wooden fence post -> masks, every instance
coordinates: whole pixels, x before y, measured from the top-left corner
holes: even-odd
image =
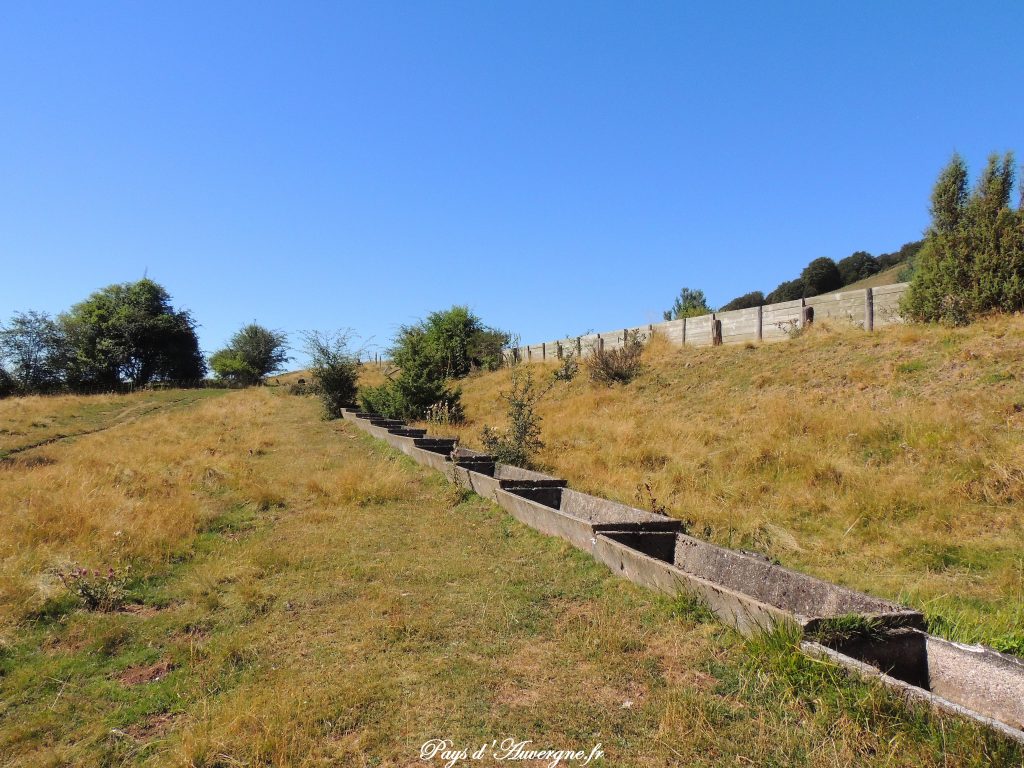
[[[872,287],[866,288],[865,309],[865,317],[864,326],[866,331],[873,331],[874,327],[873,293]]]

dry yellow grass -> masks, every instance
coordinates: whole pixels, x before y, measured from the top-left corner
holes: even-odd
[[[196,400],[221,394],[216,390],[154,390],[122,395],[118,394],[82,396],[74,395],[15,397],[0,399],[0,457],[11,451],[16,451],[64,435],[74,435],[104,428],[138,418],[160,409],[190,403]]]
[[[265,388],[243,391],[32,452],[50,462],[11,462],[0,471],[4,571],[29,602],[5,602],[6,643],[0,649],[0,764],[7,766],[177,765],[192,766],[282,765],[407,766],[419,763],[418,746],[428,738],[448,738],[465,747],[508,737],[532,740],[537,747],[585,749],[601,742],[608,765],[847,764],[954,766],[1021,763],[1021,752],[961,722],[907,711],[882,689],[846,681],[830,666],[807,661],[787,648],[748,646],[684,601],[674,603],[620,579],[568,545],[525,528],[486,501],[460,496],[439,474],[427,471],[343,423],[323,422],[316,401]],[[128,561],[138,577],[131,611],[86,612],[56,594],[39,607],[52,567],[67,559],[98,565]]]
[[[844,291],[856,290],[871,287],[877,287],[889,285],[900,282],[900,275],[906,271],[908,264],[901,263],[844,287],[839,290]]]
[[[881,596],[906,599],[931,614],[936,628],[960,639],[981,639],[1017,653],[1024,652],[1024,387],[1024,318],[1003,316],[958,331],[934,327],[895,327],[870,334],[822,325],[789,343],[696,350],[673,348],[661,338],[646,351],[646,372],[631,384],[609,388],[590,383],[583,372],[574,382],[557,386],[540,407],[545,446],[538,461],[582,490],[636,504],[638,486],[650,482],[655,498],[675,515],[692,521],[692,532],[731,546],[757,549],[789,565]],[[463,400],[470,421],[454,431],[469,445],[478,445],[482,425],[505,426],[501,392],[508,388],[508,371],[465,379]],[[546,367],[535,366],[536,375],[548,376]]]

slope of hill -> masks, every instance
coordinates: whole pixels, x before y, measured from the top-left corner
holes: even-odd
[[[531,531],[488,502],[467,495],[346,423],[322,421],[315,399],[290,396],[285,386],[243,390],[116,424],[106,430],[28,451],[0,464],[0,762],[12,768],[43,765],[306,765],[383,766],[442,765],[451,759],[420,760],[421,744],[449,738],[455,751],[514,737],[539,749],[603,751],[605,758],[590,765],[848,765],[955,766],[1020,764],[1021,748],[964,721],[909,708],[880,686],[844,678],[833,666],[802,657],[783,634],[747,643],[715,623],[699,605],[664,598],[621,579],[562,541]],[[96,570],[83,577],[95,585],[113,581],[122,603],[91,610],[56,575],[74,563]]]
[[[844,291],[868,288],[894,284],[903,281],[899,276],[907,269],[907,264],[901,263],[839,289],[840,291]]]
[[[1024,652],[1024,520],[1019,513],[1024,499],[1024,317],[987,319],[963,330],[913,326],[895,327],[871,334],[819,325],[788,344],[676,349],[657,339],[645,353],[646,371],[629,385],[610,388],[591,383],[583,370],[572,383],[557,383],[539,407],[544,447],[537,461],[582,490],[644,507],[655,501],[689,523],[692,532],[726,545],[761,551],[789,566],[884,597],[904,600],[926,611],[936,632],[965,641],[981,641],[1018,654]],[[455,430],[467,444],[479,446],[482,425],[505,427],[503,392],[509,388],[509,370],[462,381],[468,422]],[[528,366],[535,376],[550,376],[548,367]]]

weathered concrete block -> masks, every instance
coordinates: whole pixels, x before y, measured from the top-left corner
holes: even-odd
[[[709,346],[713,345],[713,324],[714,316],[709,314],[685,319],[685,337],[684,341],[685,345],[698,347]]]
[[[420,428],[399,427],[387,429],[387,431],[391,434],[404,437],[425,437],[428,430]]]
[[[825,294],[805,299],[805,305],[814,309],[814,317],[816,321],[825,320],[847,324],[861,329],[865,329],[865,315],[867,300],[867,290],[857,290]]]
[[[715,317],[721,324],[722,340],[723,344],[743,343],[749,341],[757,341],[759,337],[759,324],[760,314],[757,307],[716,313]]]
[[[762,309],[762,338],[766,341],[773,341],[787,339],[794,330],[800,327],[803,309],[803,299],[766,305]]]
[[[561,537],[584,551],[592,552],[598,531],[629,530],[677,531],[680,526],[680,521],[640,510],[564,488],[559,495],[559,507],[555,508],[523,496],[514,487],[507,490],[499,488],[493,493],[497,503],[522,522],[542,532]]]
[[[874,315],[874,327],[877,328],[892,324],[902,323],[903,319],[900,314],[899,305],[901,298],[909,287],[909,283],[899,283],[890,285],[872,288]]]
[[[593,554],[615,572],[641,584],[673,594],[683,591],[697,595],[706,601],[720,619],[746,633],[769,628],[780,621],[787,621],[811,631],[828,619],[854,614],[869,617],[885,627],[921,627],[924,619],[919,612],[793,571],[754,556],[716,546],[680,533],[673,533],[674,543],[663,534],[645,533],[625,539],[613,531],[598,538]],[[671,561],[665,558],[670,551]]]
[[[929,691],[1019,729],[1024,729],[1024,660],[983,647],[955,643],[928,634],[926,642]]]
[[[565,480],[541,473],[501,464],[495,464],[493,473],[478,472],[467,467],[457,470],[458,481],[479,495],[490,500],[496,500],[495,492],[500,489],[553,488],[562,488],[568,484]]]
[[[923,702],[937,709],[971,719],[1024,745],[1024,661],[983,647],[958,644],[910,629],[918,638],[897,651],[904,652],[908,647],[923,655],[907,665],[914,672],[905,675],[904,662],[885,655],[885,648],[871,648],[869,653],[855,646],[849,649],[850,653],[810,640],[801,644],[805,652],[831,661],[860,676],[877,679],[907,698]]]
[[[422,437],[424,438],[414,438],[414,444],[417,448],[441,454],[447,457],[450,455],[456,446],[457,442],[456,438]]]
[[[672,345],[679,346],[683,345],[683,333],[685,324],[685,320],[675,320],[654,324],[652,327],[652,332],[660,335],[669,341]]]

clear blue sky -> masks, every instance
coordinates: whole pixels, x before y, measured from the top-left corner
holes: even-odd
[[[147,271],[199,320],[203,348],[211,352],[246,320],[290,331],[350,327],[384,345],[398,325],[454,303],[468,303],[487,323],[519,332],[524,342],[657,320],[682,285],[704,289],[714,306],[752,289],[770,290],[816,256],[889,251],[922,234],[933,179],[956,148],[976,171],[991,150],[1024,149],[1024,2],[915,2],[709,3],[473,2],[6,3],[0,18],[0,319],[27,308],[57,312],[106,284],[137,279]]]

